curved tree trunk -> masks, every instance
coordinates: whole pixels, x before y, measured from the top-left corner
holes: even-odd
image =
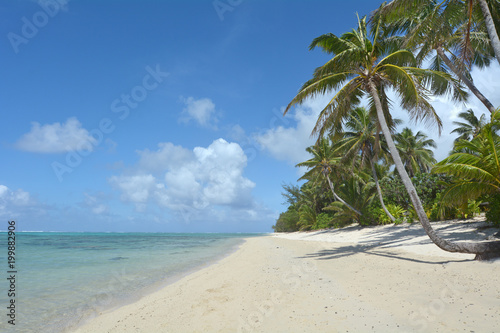
[[[356,213],[361,216],[362,216],[361,212],[360,212],[354,208],[338,196],[334,190],[333,184],[328,176],[325,176],[327,179],[331,190],[335,198],[336,199],[343,204]]]
[[[494,22],[486,0],[478,0],[480,6],[484,17],[485,23],[490,40],[497,60],[500,65],[500,40],[498,36]]]
[[[372,160],[373,159],[370,159],[370,163],[373,175],[373,176],[376,186],[377,191],[382,208],[386,214],[390,219],[393,222],[395,222],[395,218],[392,215],[387,209],[384,203],[383,198],[382,192],[380,187],[374,164]]]
[[[377,112],[378,119],[383,133],[388,145],[390,152],[402,181],[408,193],[419,218],[419,220],[429,238],[440,248],[449,252],[455,252],[476,254],[475,259],[481,260],[500,256],[500,241],[493,242],[463,243],[456,243],[450,242],[438,236],[435,231],[431,226],[415,188],[412,183],[404,167],[396,148],[384,116],[381,102],[375,85],[371,82],[369,87]]]
[[[486,107],[492,114],[495,110],[494,106],[491,103],[477,88],[471,80],[470,80],[464,75],[458,69],[448,57],[440,45],[436,50],[439,56],[452,71],[465,83],[469,89]]]

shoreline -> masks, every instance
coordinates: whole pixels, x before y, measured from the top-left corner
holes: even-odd
[[[414,237],[412,228],[395,226],[373,227],[363,233],[358,230],[347,230],[352,234],[342,242],[288,239],[276,234],[246,239],[237,251],[211,265],[186,276],[154,293],[146,295],[136,302],[101,314],[76,329],[74,333],[97,332],[261,332],[359,332],[368,331],[381,332],[400,331],[415,332],[438,331],[467,331],[494,332],[500,329],[500,262],[477,262],[468,258],[437,255],[432,251],[423,255],[421,247],[430,247]],[[379,242],[381,236],[386,234],[389,227],[399,232],[394,236],[401,237],[406,231],[408,238],[392,243]],[[336,230],[314,232],[333,239]],[[348,238],[355,235],[359,238],[356,243]],[[312,233],[300,233],[310,239]],[[418,252],[411,246],[417,246]],[[453,230],[452,235],[459,231]]]
[[[113,312],[121,308],[138,302],[146,296],[157,293],[163,289],[199,271],[207,268],[219,262],[229,256],[238,251],[242,244],[246,242],[247,238],[241,238],[238,243],[234,244],[224,252],[217,255],[204,263],[195,265],[183,270],[174,273],[174,274],[145,287],[139,292],[122,301],[117,301],[104,307],[102,306],[97,307],[82,318],[76,320],[65,327],[60,333],[64,333],[77,331],[82,327],[86,326],[88,323],[104,314]]]

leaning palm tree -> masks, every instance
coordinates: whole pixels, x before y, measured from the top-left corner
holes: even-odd
[[[341,174],[346,174],[345,165],[341,163],[342,157],[337,149],[330,144],[330,140],[326,138],[323,138],[313,146],[306,149],[313,157],[306,161],[297,164],[297,167],[307,167],[309,170],[299,179],[306,179],[311,180],[316,183],[322,179],[326,179],[334,198],[346,206],[357,214],[361,215],[361,213],[342,199],[336,192],[333,184],[330,178],[331,174],[334,173],[338,176]]]
[[[411,178],[417,173],[428,172],[436,162],[433,151],[429,148],[437,148],[434,140],[428,138],[423,132],[419,131],[414,135],[413,132],[410,128],[405,128],[395,136],[396,146],[401,157],[405,168]]]
[[[376,115],[370,113],[363,107],[357,107],[353,112],[345,124],[345,129],[343,133],[343,139],[339,141],[340,149],[345,149],[345,159],[359,159],[359,164],[361,168],[368,163],[371,169],[373,178],[381,206],[384,211],[391,221],[395,222],[395,219],[387,209],[384,203],[382,191],[379,182],[375,165],[379,155],[387,153],[386,145],[384,141],[379,139],[379,135],[380,131],[377,127],[377,122]],[[394,119],[394,124],[396,125],[402,122],[398,119]]]
[[[456,75],[485,106],[492,114],[496,109],[474,84],[470,71],[472,65],[481,68],[489,65],[491,60],[494,56],[493,51],[483,24],[471,24],[472,19],[476,22],[484,23],[479,12],[471,10],[462,5],[458,6],[445,1],[441,2],[432,0],[417,6],[409,7],[413,10],[402,11],[394,5],[395,1],[385,7],[383,6],[373,14],[375,19],[382,14],[386,22],[384,26],[384,33],[399,41],[403,47],[415,50],[417,59],[422,62],[432,56],[431,69],[447,72],[449,70]],[[411,1],[405,1],[406,6],[411,5]],[[405,36],[400,36],[401,32]]]
[[[370,177],[363,177],[364,175],[359,176],[361,177],[352,177],[345,181],[338,189],[339,194],[348,199],[348,201],[353,202],[355,206],[359,211],[363,211],[369,207],[375,196],[374,183],[370,181]],[[343,225],[350,224],[353,222],[362,223],[362,216],[353,212],[344,205],[337,201],[336,201],[323,208],[324,211],[328,211],[335,212],[335,221],[337,225]]]
[[[387,90],[392,88],[399,97],[401,107],[409,112],[411,118],[436,123],[441,127],[441,122],[428,100],[426,85],[431,82],[434,94],[455,91],[454,98],[465,98],[463,91],[451,77],[445,73],[417,68],[415,58],[409,50],[392,51],[379,34],[379,25],[375,25],[370,38],[367,32],[365,17],[358,22],[358,28],[339,37],[333,34],[323,35],[313,40],[310,48],[320,47],[325,51],[333,55],[333,58],[324,65],[316,69],[311,80],[307,81],[287,107],[284,113],[288,112],[292,106],[299,104],[311,97],[330,92],[337,91],[326,107],[319,114],[313,133],[322,136],[328,131],[337,130],[364,96],[368,98],[377,111],[378,120],[397,170],[408,193],[422,225],[427,234],[434,243],[444,250],[452,252],[476,253],[478,259],[485,257],[492,252],[500,252],[500,243],[453,243],[439,237],[430,224],[419,197],[405,169],[392,138],[387,119],[390,118]]]
[[[457,116],[464,121],[454,121],[453,124],[457,126],[451,133],[456,133],[460,135],[455,141],[457,144],[459,140],[465,140],[469,141],[476,137],[487,123],[486,118],[483,113],[478,120],[471,108],[466,111],[462,112]]]
[[[492,6],[498,6],[498,1],[494,0],[486,1],[488,0],[476,0],[478,2],[484,17],[486,28],[488,32],[493,49],[498,62],[500,63],[500,39],[497,31],[495,25],[494,19],[492,15],[489,7],[488,2],[490,2]],[[473,2],[473,0],[469,0],[469,2]]]

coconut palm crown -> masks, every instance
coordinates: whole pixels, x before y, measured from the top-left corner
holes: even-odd
[[[475,85],[470,74],[471,66],[482,68],[489,66],[490,62],[494,55],[483,20],[481,11],[475,6],[471,8],[458,3],[434,0],[423,2],[418,6],[407,0],[401,1],[393,1],[372,14],[372,21],[383,15],[384,19],[384,35],[389,36],[405,48],[410,47],[415,53],[420,64],[431,57],[430,69],[446,72],[450,71],[459,78],[484,105],[492,113],[496,110],[492,104]]]
[[[330,139],[326,138],[321,138],[316,145],[307,148],[306,151],[312,155],[312,158],[296,165],[299,167],[307,167],[308,171],[299,179],[309,179],[315,182],[321,181],[321,179],[325,179],[327,181],[330,188],[335,199],[339,201],[360,216],[361,213],[346,202],[335,192],[335,187],[330,178],[332,174],[336,176],[335,178],[341,178],[342,175],[347,173],[345,166],[341,163],[342,157],[339,152],[338,147],[334,147],[330,142]]]
[[[433,152],[430,148],[437,148],[436,144],[433,140],[428,138],[423,132],[419,131],[415,134],[413,132],[410,128],[405,128],[395,136],[396,144],[403,161],[405,167],[410,177],[414,177],[416,173],[429,172],[434,164],[436,163]]]
[[[409,113],[411,119],[415,121],[422,120],[428,124],[436,124],[440,130],[443,124],[429,101],[429,94],[442,94],[451,93],[455,99],[464,101],[467,95],[458,81],[452,79],[449,74],[441,72],[418,68],[414,55],[408,50],[398,50],[391,52],[391,44],[379,38],[379,30],[377,25],[371,35],[367,34],[366,17],[358,20],[358,29],[344,34],[340,38],[333,34],[325,34],[314,39],[309,49],[319,47],[324,51],[333,55],[332,59],[322,66],[316,69],[311,80],[307,81],[300,89],[298,93],[285,110],[285,115],[295,104],[300,104],[308,98],[336,91],[336,93],[325,108],[321,111],[312,135],[324,136],[328,131],[337,132],[341,130],[341,126],[348,118],[351,111],[357,106],[363,97],[368,97],[371,106],[375,103],[373,93],[378,96],[381,102],[385,118],[390,127],[392,123],[392,117],[389,111],[391,103],[387,95],[388,90],[392,88],[400,100],[401,107]]]
[[[458,17],[462,15],[461,19],[467,22],[465,33],[465,43],[468,44],[473,25],[478,23],[476,12],[479,12],[482,17],[481,23],[484,23],[484,29],[487,33],[497,61],[500,63],[500,39],[497,31],[496,24],[498,21],[498,13],[500,9],[500,4],[498,0],[440,0],[438,6],[442,8],[444,12],[448,12],[452,16]],[[386,4],[385,3],[378,9],[386,12],[390,11],[396,14],[415,13],[415,9],[419,10],[426,7],[430,4],[437,3],[437,1],[421,0],[393,0]]]
[[[460,135],[455,141],[457,144],[459,140],[466,140],[468,141],[474,138],[480,133],[482,129],[487,123],[485,115],[483,113],[478,119],[471,108],[466,111],[462,112],[457,115],[463,121],[453,121],[453,124],[457,126],[457,127],[449,133],[456,133]]]

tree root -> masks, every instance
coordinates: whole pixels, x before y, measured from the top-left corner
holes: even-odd
[[[485,252],[483,253],[477,253],[474,259],[474,260],[483,261],[493,260],[499,258],[500,258],[500,252]]]

